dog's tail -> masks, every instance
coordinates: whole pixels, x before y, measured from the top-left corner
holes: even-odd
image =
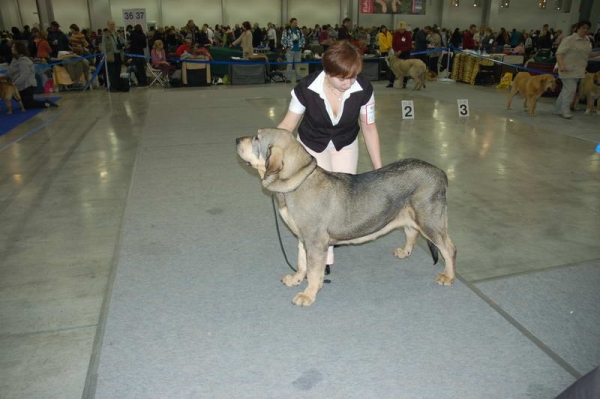
[[[432,256],[434,263],[434,265],[437,264],[439,256],[439,253],[437,248],[430,240],[426,240]]]

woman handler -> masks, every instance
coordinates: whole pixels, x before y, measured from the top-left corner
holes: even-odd
[[[298,125],[298,140],[317,161],[318,165],[327,171],[355,174],[357,170],[359,150],[358,135],[361,129],[373,165],[376,170],[382,166],[381,162],[379,136],[375,122],[375,102],[372,85],[369,80],[359,75],[363,67],[362,57],[357,49],[346,41],[340,41],[330,46],[323,56],[323,71],[310,74],[299,82],[291,92],[292,98],[286,115],[278,127],[293,132]],[[328,247],[326,275],[334,261],[333,248]]]

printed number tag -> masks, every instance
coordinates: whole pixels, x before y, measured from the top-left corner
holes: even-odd
[[[367,104],[366,109],[366,122],[369,126],[370,125],[375,123],[375,104]]]
[[[468,117],[469,115],[469,109],[468,100],[466,99],[458,99],[457,101],[458,107],[458,111],[459,117]]]
[[[412,100],[403,100],[402,102],[401,100],[402,106],[402,118],[405,119],[414,119],[414,105]]]

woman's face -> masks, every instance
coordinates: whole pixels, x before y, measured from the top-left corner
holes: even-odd
[[[334,77],[330,75],[327,75],[330,84],[337,90],[341,92],[345,92],[347,90],[353,85],[356,80],[356,76],[351,78],[346,78]]]
[[[17,55],[18,55],[16,48],[17,47],[13,44],[11,47],[12,54],[16,56]]]
[[[587,25],[583,25],[578,29],[577,30],[577,34],[582,37],[583,37],[587,36],[589,32],[589,28],[591,28]]]

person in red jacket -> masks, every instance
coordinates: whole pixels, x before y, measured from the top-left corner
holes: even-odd
[[[474,50],[477,46],[476,42],[474,40],[474,34],[476,33],[477,29],[476,25],[472,24],[471,26],[470,24],[469,30],[464,31],[463,40],[463,44],[462,46],[463,50]]]
[[[179,46],[176,51],[176,55],[179,57],[181,57],[185,51],[186,52],[191,53],[191,50],[190,50],[192,42],[191,39],[186,38],[184,41],[184,43]]]
[[[392,44],[392,48],[395,55],[396,56],[401,59],[410,59],[410,55],[412,48],[412,37],[411,33],[407,29],[407,24],[403,21],[399,21],[396,26],[396,30],[393,35]],[[389,80],[389,84],[385,87],[389,88],[393,88],[394,82],[396,77],[390,69],[388,75]],[[405,88],[409,77],[404,77],[403,83],[403,88]]]

